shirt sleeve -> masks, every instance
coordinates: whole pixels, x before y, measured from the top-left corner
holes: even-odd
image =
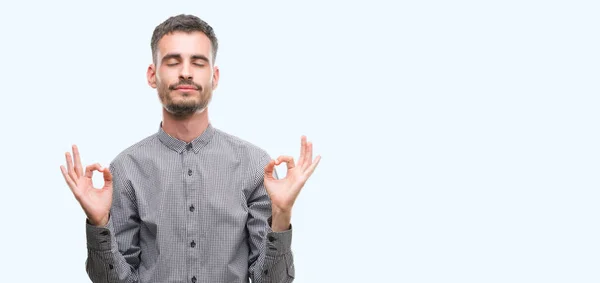
[[[113,176],[113,199],[108,224],[103,227],[92,226],[86,220],[86,232],[88,256],[86,262],[86,271],[91,281],[95,283],[113,283],[138,282],[138,268],[140,260],[139,229],[140,224],[135,200],[132,187],[123,177],[123,173],[112,163],[109,170]]]
[[[248,202],[249,216],[247,222],[247,227],[249,235],[250,256],[249,259],[249,271],[252,282],[257,283],[282,283],[293,282],[295,275],[293,256],[291,249],[292,233],[292,227],[286,231],[276,232],[272,231],[271,226],[271,202],[263,183],[264,171],[264,167],[270,160],[269,156],[265,154],[253,175],[253,179],[254,189],[250,195]],[[276,171],[273,175],[278,179]]]

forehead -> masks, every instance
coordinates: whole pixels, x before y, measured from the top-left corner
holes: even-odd
[[[157,55],[159,59],[168,54],[179,54],[185,58],[194,55],[203,55],[211,59],[211,52],[212,48],[210,39],[202,32],[172,32],[162,37],[158,43]]]

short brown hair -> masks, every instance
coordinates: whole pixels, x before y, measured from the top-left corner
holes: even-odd
[[[151,40],[151,47],[153,60],[156,64],[156,54],[159,40],[166,35],[178,31],[189,33],[194,32],[202,32],[210,39],[212,46],[212,60],[215,61],[218,47],[218,41],[213,29],[210,25],[198,17],[193,15],[180,14],[169,18],[157,26],[154,30]]]

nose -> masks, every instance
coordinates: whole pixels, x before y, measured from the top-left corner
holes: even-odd
[[[184,63],[183,65],[182,63],[182,67],[180,70],[180,79],[189,80],[190,80],[194,77],[192,77],[191,68],[189,63]]]

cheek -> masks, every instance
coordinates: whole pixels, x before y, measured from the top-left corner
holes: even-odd
[[[171,84],[178,81],[178,76],[177,71],[166,69],[167,70],[164,69],[157,73],[156,74],[156,81],[161,83],[162,84]]]
[[[203,82],[205,86],[211,86],[211,88],[214,84],[214,79],[212,75],[212,74],[208,73],[210,74],[206,75],[203,79]]]
[[[156,82],[156,88],[161,91],[161,92],[166,94],[167,93],[169,92],[169,86],[170,84],[162,79],[161,79],[157,77]]]

